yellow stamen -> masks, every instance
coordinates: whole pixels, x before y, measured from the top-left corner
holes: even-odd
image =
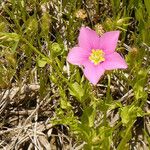
[[[99,50],[92,49],[92,51],[89,57],[89,61],[90,60],[96,65],[104,61],[105,61],[104,55],[105,53],[101,50],[97,49]]]

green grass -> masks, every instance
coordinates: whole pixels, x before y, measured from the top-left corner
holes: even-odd
[[[34,132],[41,121],[52,126],[51,128],[40,131],[44,136],[45,141],[47,141],[51,147],[56,147],[62,149],[67,149],[76,148],[88,150],[105,150],[113,149],[122,150],[123,148],[130,149],[136,148],[148,149],[150,146],[149,114],[150,100],[150,37],[149,31],[150,27],[150,4],[149,0],[95,0],[91,1],[75,0],[52,1],[46,0],[7,0],[0,3],[0,79],[1,99],[0,112],[2,117],[0,119],[0,126],[2,133],[0,136],[0,147],[12,148],[16,147],[26,149],[31,144],[35,149],[41,146],[45,146],[40,139],[40,135]],[[72,65],[66,62],[66,57],[70,49],[77,44],[77,39],[80,27],[84,25],[99,31],[98,24],[102,27],[104,31],[121,30],[120,41],[116,50],[123,55],[126,60],[129,68],[125,70],[115,70],[105,74],[97,86],[92,86],[84,76],[80,68]],[[35,133],[27,140],[21,143],[17,142],[22,136],[29,135],[24,130],[27,125],[31,125],[29,129]],[[14,90],[18,86],[20,90],[12,97],[8,94],[9,100],[3,96],[6,90]],[[38,89],[30,91],[31,90],[21,90],[25,86],[38,85]],[[20,124],[24,126],[16,138],[15,129],[19,128]],[[30,111],[36,110],[36,113],[28,113],[24,115],[23,111]],[[82,8],[85,15],[77,16]],[[3,101],[7,101],[4,106]],[[7,133],[3,132],[7,129]],[[50,131],[51,135],[47,135]],[[31,127],[34,123],[34,128]]]

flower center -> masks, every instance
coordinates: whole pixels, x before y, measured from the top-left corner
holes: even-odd
[[[104,61],[105,61],[104,55],[106,54],[101,50],[99,48],[98,50],[92,49],[92,51],[89,57],[89,60],[95,64],[96,65]]]

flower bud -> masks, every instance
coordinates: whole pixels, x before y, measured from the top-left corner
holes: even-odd
[[[87,16],[87,14],[85,10],[84,9],[81,9],[77,10],[75,14],[76,18],[77,18],[84,20]]]

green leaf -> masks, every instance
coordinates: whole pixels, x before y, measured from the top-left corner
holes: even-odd
[[[140,99],[141,98],[142,98],[146,99],[147,98],[147,94],[144,89],[144,88],[147,82],[147,77],[148,71],[144,69],[141,69],[138,73],[136,79],[135,78],[135,83],[134,87],[133,87],[136,100]]]
[[[144,0],[145,5],[148,13],[150,17],[150,1],[148,0]]]
[[[109,105],[109,109],[112,110],[119,107],[123,107],[122,106],[121,102],[117,101],[112,101],[114,102],[110,102],[112,103],[107,105]]]
[[[44,59],[39,59],[41,60],[37,60],[39,61],[37,62],[39,67],[41,67],[42,68],[43,66],[44,68],[47,63],[48,62]]]
[[[29,35],[33,35],[37,33],[38,29],[38,22],[36,18],[35,17],[31,17],[27,20],[26,24],[26,28],[25,33]]]
[[[44,12],[42,17],[41,20],[41,27],[42,31],[41,31],[43,34],[48,36],[50,27],[51,19],[51,17],[49,13],[48,12]]]
[[[62,109],[72,108],[71,107],[71,106],[69,102],[65,99],[61,98],[60,101],[60,105]]]
[[[19,41],[20,37],[18,34],[14,33],[10,33],[0,32],[0,40],[11,41]]]
[[[70,94],[74,96],[79,100],[81,101],[83,96],[84,96],[84,90],[81,85],[80,85],[76,82],[70,85],[70,89],[68,90],[70,90]]]
[[[7,24],[5,22],[1,22],[1,19],[0,21],[0,32],[6,32],[7,30]]]
[[[139,107],[135,106],[131,106],[133,105],[129,106],[126,106],[121,108],[121,115],[120,113],[123,125],[127,126],[129,124],[135,121],[137,117],[142,117],[144,114],[143,110]]]
[[[109,150],[110,148],[112,137],[112,128],[108,126],[109,127],[101,126],[98,130],[99,132],[98,133],[101,140],[102,145],[101,143],[102,149],[104,149]]]
[[[92,127],[94,126],[95,114],[96,113],[94,109],[91,107],[87,107],[86,110],[85,108],[82,116],[81,121],[85,126]]]

